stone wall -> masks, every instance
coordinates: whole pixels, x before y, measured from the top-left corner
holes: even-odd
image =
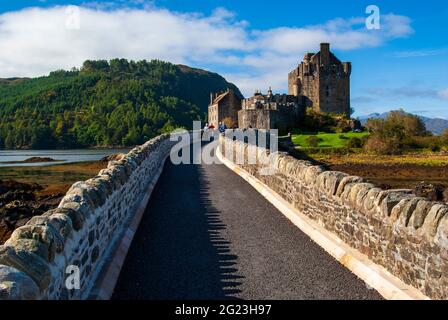
[[[287,133],[298,126],[298,121],[304,114],[304,108],[298,105],[296,106],[278,106],[278,109],[274,110],[266,109],[262,108],[258,109],[243,109],[238,112],[238,127],[243,129],[252,128],[263,130],[277,129],[282,133]]]
[[[153,139],[141,146],[134,148],[121,160],[109,163],[108,168],[100,171],[97,176],[84,182],[76,182],[62,200],[58,208],[33,218],[24,226],[16,229],[8,241],[0,249],[0,299],[83,299],[88,298],[92,288],[105,263],[114,251],[143,197],[148,185],[163,165],[173,143],[167,134]],[[77,266],[80,272],[80,290],[68,290],[65,283],[69,272],[73,272],[66,267]]]
[[[276,153],[270,154],[268,150],[255,146],[258,160],[267,157],[267,164],[251,164],[247,163],[249,146],[240,141],[232,141],[220,136],[220,151],[232,162],[244,153],[245,162],[239,166],[268,186],[298,210],[321,225],[327,230],[335,234],[348,245],[366,255],[374,262],[382,266],[405,283],[418,289],[423,293],[433,299],[448,299],[448,205],[431,201],[413,196],[410,190],[382,190],[358,177],[335,171],[328,171],[307,161],[298,160],[284,153]],[[268,166],[272,175],[262,175],[267,170],[259,170]],[[229,153],[225,152],[226,147],[231,148]],[[227,156],[233,153],[233,160]]]

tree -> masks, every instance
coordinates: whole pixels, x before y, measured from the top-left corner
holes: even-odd
[[[31,147],[34,149],[51,149],[55,147],[56,146],[56,142],[51,130],[48,126],[44,125],[39,125],[38,127],[34,129],[31,138]]]
[[[15,145],[14,146],[14,141],[11,133],[8,133],[7,137],[6,135],[5,144],[5,148],[8,149],[14,149]]]
[[[406,136],[424,136],[428,134],[425,125],[421,119],[421,118],[415,115],[409,114],[401,110],[396,111],[391,111],[386,120],[386,123],[390,124],[390,128],[398,127],[402,128],[403,132]]]
[[[390,112],[386,119],[369,119],[365,126],[372,133],[368,139],[364,147],[366,152],[380,154],[397,154],[401,153],[403,148],[406,144],[405,141],[413,137],[428,135],[426,128],[422,120],[418,117],[407,113],[402,110]]]

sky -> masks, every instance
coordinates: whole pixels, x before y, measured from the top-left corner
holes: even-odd
[[[267,91],[270,85],[275,93],[287,93],[287,74],[299,64],[306,52],[318,52],[320,42],[330,42],[332,51],[343,61],[352,61],[351,102],[356,117],[401,108],[409,112],[430,117],[448,118],[448,2],[441,0],[372,0],[368,1],[326,0],[315,1],[205,0],[58,1],[54,0],[1,0],[0,5],[0,78],[43,76],[54,70],[78,67],[87,59],[101,59],[124,58],[136,60],[147,59],[159,59],[205,69],[219,73],[239,87],[245,96],[251,96],[255,90]],[[366,8],[374,4],[379,11],[372,12]]]

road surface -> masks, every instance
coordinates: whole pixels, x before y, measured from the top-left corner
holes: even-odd
[[[112,299],[186,299],[191,300],[202,299],[382,299],[376,291],[368,288],[365,283],[340,264],[289,221],[272,205],[243,179],[223,165],[172,165],[168,158],[165,168],[155,189],[130,249]]]

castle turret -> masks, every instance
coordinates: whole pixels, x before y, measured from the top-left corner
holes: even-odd
[[[351,63],[349,62],[343,62],[342,65],[343,65],[344,73],[349,76],[351,75]]]
[[[321,65],[326,66],[330,64],[330,44],[328,43],[321,43],[320,46],[320,59]]]

